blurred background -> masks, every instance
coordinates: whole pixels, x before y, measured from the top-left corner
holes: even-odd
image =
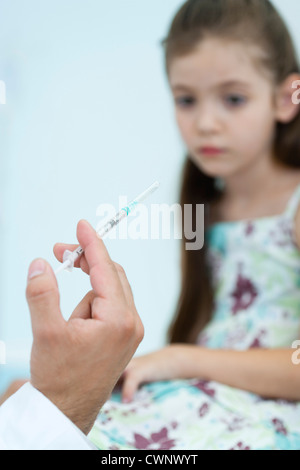
[[[130,200],[158,179],[162,185],[146,204],[173,204],[177,202],[181,169],[184,159],[184,149],[175,124],[172,101],[165,73],[161,41],[165,36],[173,16],[183,0],[116,0],[112,2],[101,0],[0,0],[0,80],[6,84],[6,105],[0,104],[0,236],[1,248],[0,279],[0,340],[6,344],[6,365],[0,365],[0,393],[11,379],[28,376],[32,337],[29,314],[25,298],[26,278],[29,264],[36,257],[46,258],[55,269],[58,264],[53,256],[52,246],[59,241],[76,243],[76,226],[79,219],[86,218],[95,228],[99,222],[96,211],[100,204],[111,204],[118,208],[120,194]],[[136,354],[141,355],[163,346],[167,329],[174,312],[180,284],[180,242],[176,240],[108,240],[106,245],[113,260],[124,266],[132,287],[137,307],[145,327],[145,338]],[[78,271],[60,274],[61,308],[66,319],[90,287],[88,277]],[[298,0],[273,1],[289,24],[298,50],[300,43],[300,4]]]

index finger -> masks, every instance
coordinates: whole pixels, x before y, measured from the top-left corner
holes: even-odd
[[[87,221],[82,220],[78,223],[77,230],[77,237],[80,244],[84,251],[86,261],[89,267],[90,281],[95,294],[100,297],[108,299],[113,298],[115,299],[125,295],[115,266],[109,255],[104,243],[98,236],[96,232]]]

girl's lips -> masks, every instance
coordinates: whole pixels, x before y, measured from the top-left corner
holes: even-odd
[[[219,155],[223,153],[224,153],[224,149],[213,147],[203,147],[199,149],[200,152],[205,155],[209,155],[213,156],[215,155]]]

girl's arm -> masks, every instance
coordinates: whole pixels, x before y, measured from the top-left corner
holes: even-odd
[[[290,400],[300,400],[300,366],[293,364],[292,359],[293,349],[252,349],[244,351],[220,350],[214,350],[202,348],[195,346],[175,346],[178,355],[182,355],[182,365],[186,371],[186,375],[200,377],[206,380],[212,380],[230,386],[251,392],[267,398],[280,398]]]
[[[293,349],[252,349],[244,351],[226,350],[212,350],[193,345],[174,344],[154,353],[133,359],[125,371],[123,378],[122,396],[124,401],[130,401],[139,385],[145,382],[165,380],[196,378],[215,381],[232,387],[248,391],[267,398],[277,398],[300,401],[300,365],[294,365],[292,361]],[[300,205],[295,218],[295,237],[300,251]]]
[[[130,401],[139,385],[146,382],[177,379],[187,379],[196,378],[215,381],[232,387],[252,392],[266,398],[279,398],[289,400],[300,400],[300,366],[293,364],[292,359],[293,349],[272,349],[253,349],[245,351],[214,350],[192,345],[174,344],[154,353],[134,359],[125,370],[123,387],[122,391],[123,401]]]

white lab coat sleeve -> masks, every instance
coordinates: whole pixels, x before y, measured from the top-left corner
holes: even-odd
[[[94,449],[93,445],[89,442],[87,438],[55,405],[29,383],[27,383],[16,393],[5,402],[0,408],[0,450],[90,450]]]

